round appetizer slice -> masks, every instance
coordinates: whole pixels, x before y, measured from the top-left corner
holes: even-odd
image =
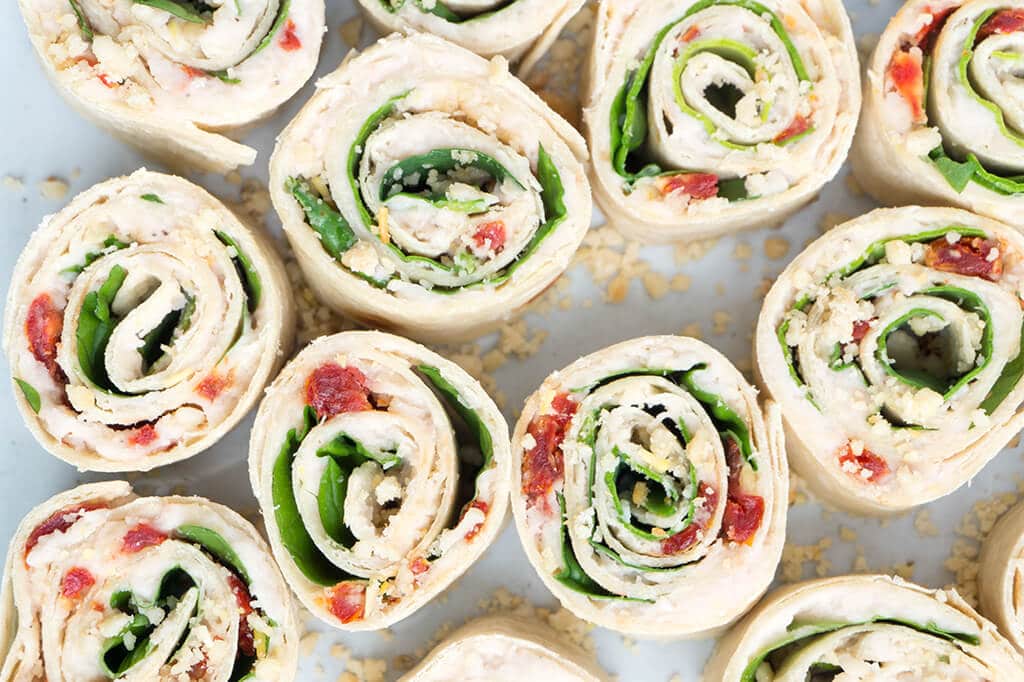
[[[992,624],[977,614],[955,591],[932,590],[889,576],[862,575],[835,577],[796,584],[773,592],[722,640],[704,670],[704,679],[726,682],[799,682],[823,680],[912,680],[980,682],[1005,682],[1024,679],[1024,663]]]
[[[696,339],[662,336],[634,339],[593,353],[550,375],[526,403],[513,438],[513,508],[520,539],[540,577],[566,608],[587,621],[628,634],[679,638],[711,635],[743,614],[763,594],[774,576],[784,541],[788,481],[779,411],[770,403],[764,417],[755,392],[725,357]]]
[[[520,682],[525,679],[547,682],[602,682],[609,678],[579,648],[562,641],[554,630],[536,622],[531,622],[509,617],[489,617],[472,622],[461,628],[438,645],[417,667],[401,678],[399,682],[449,682],[453,680],[464,682]]]
[[[596,199],[612,224],[631,237],[648,241],[684,240],[779,223],[809,200],[835,175],[847,156],[861,102],[856,52],[849,20],[841,0],[802,3],[792,0],[603,0],[598,14],[584,118],[592,156]]]
[[[980,610],[995,623],[1006,637],[1018,650],[1024,653],[1024,504],[1019,504],[1000,519],[984,543],[980,559],[980,572],[978,578]]]
[[[861,126],[852,154],[854,172],[860,184],[879,201],[895,205],[913,203],[957,205],[1017,225],[1024,203],[1024,97],[1019,85],[1020,65],[1024,63],[1024,3],[986,0],[911,0],[895,15],[880,38],[868,66]]]
[[[280,136],[270,167],[271,197],[311,289],[330,307],[365,324],[425,340],[444,341],[481,334],[518,311],[553,282],[568,265],[590,222],[592,206],[584,167],[586,147],[580,136],[498,61],[489,61],[431,35],[385,38],[319,81],[317,92]]]
[[[214,444],[250,410],[291,345],[294,313],[284,268],[268,240],[247,228],[226,207],[203,190],[181,178],[142,170],[95,186],[79,195],[65,209],[45,219],[17,260],[4,316],[4,349],[10,365],[17,405],[32,434],[49,452],[85,471],[142,471],[190,457]]]
[[[83,115],[146,154],[178,166],[221,172],[253,163],[257,151],[221,134],[239,130],[269,116],[304,84],[316,66],[325,23],[324,0],[18,0],[30,39],[47,75],[62,96]]]
[[[508,431],[503,416],[479,384],[456,365],[411,341],[378,332],[348,332],[315,340],[293,359],[269,388],[257,414],[250,445],[250,479],[263,513],[274,554],[303,605],[328,624],[343,630],[371,630],[387,627],[423,606],[457,579],[488,547],[501,529],[507,506],[509,471]]]
[[[758,322],[755,341],[756,369],[765,388],[785,414],[789,462],[821,498],[853,512],[876,514],[895,513],[946,495],[971,479],[1024,425],[1024,414],[1019,410],[1024,394],[1024,356],[1021,352],[1024,238],[1017,230],[957,209],[909,207],[877,210],[837,227],[815,241],[784,270],[767,295]]]
[[[57,495],[28,513],[10,544],[0,597],[0,680],[118,680],[287,682],[295,679],[298,655],[297,615],[291,595],[263,540],[249,523],[232,510],[199,497],[136,497],[126,481],[87,484]]]
[[[500,55],[510,60],[522,60],[523,69],[527,69],[541,58],[568,22],[585,5],[585,0],[357,0],[364,14],[381,34],[396,32],[410,33],[423,32],[437,35],[484,57]]]

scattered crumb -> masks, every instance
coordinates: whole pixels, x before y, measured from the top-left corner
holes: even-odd
[[[742,260],[746,260],[751,258],[753,254],[753,248],[748,242],[738,242],[735,246],[733,254],[734,258]]]
[[[703,338],[700,322],[693,322],[684,326],[680,332],[680,335],[687,336],[697,339]]]
[[[665,296],[669,291],[670,287],[668,279],[660,273],[654,272],[649,272],[644,275],[642,280],[646,291],[649,297],[653,300],[659,300]]]
[[[606,298],[607,302],[615,304],[620,303],[625,300],[628,293],[629,285],[629,280],[625,275],[621,274],[616,276],[609,282],[606,293]]]
[[[689,290],[693,279],[689,276],[684,274],[677,274],[672,277],[669,284],[672,290],[678,292],[684,292]]]
[[[713,313],[713,333],[716,335],[722,335],[728,330],[732,317],[729,313],[720,310]]]
[[[702,258],[717,245],[717,239],[706,239],[708,240],[695,241],[683,243],[677,243],[674,248],[674,257],[676,265],[681,265],[692,261],[696,261]]]
[[[852,218],[850,215],[838,212],[826,211],[821,217],[818,224],[819,230],[823,233],[827,232],[836,226],[845,222],[846,222]]]
[[[234,186],[239,186],[242,182],[242,177],[239,171],[235,170],[232,170],[225,175],[224,178],[227,183]]]
[[[782,579],[786,582],[794,582],[800,580],[803,576],[805,563],[814,563],[814,573],[819,577],[825,577],[829,572],[831,563],[824,553],[832,546],[832,538],[826,536],[821,538],[815,545],[804,545],[786,544],[784,548],[781,563],[781,569]]]
[[[9,175],[5,175],[2,181],[5,188],[11,190],[21,192],[24,188],[24,183],[21,177]]]
[[[844,177],[844,181],[848,191],[853,197],[858,198],[864,196],[865,193],[863,189],[852,172],[848,172]]]
[[[843,542],[852,543],[857,541],[858,535],[856,531],[848,527],[844,526],[840,526],[839,531],[839,537]]]
[[[69,186],[68,182],[55,176],[51,176],[37,184],[41,196],[47,199],[56,201],[61,200],[66,196],[69,190]]]
[[[343,23],[340,27],[340,34],[343,41],[349,49],[354,49],[359,46],[363,25],[363,20],[361,16],[356,16]]]
[[[776,260],[785,257],[789,250],[790,244],[787,239],[780,237],[767,237],[764,242],[764,250],[765,254],[769,259]]]
[[[914,526],[919,535],[926,537],[934,537],[940,534],[939,529],[931,519],[929,510],[925,509],[917,513],[914,519]]]
[[[1024,489],[1024,485],[1019,482],[1017,491],[1001,493],[992,498],[977,501],[957,525],[955,531],[958,537],[954,541],[950,555],[943,564],[953,575],[955,588],[965,600],[973,606],[977,606],[978,590],[977,580],[979,568],[977,561],[982,543],[1000,516],[1016,503]]]

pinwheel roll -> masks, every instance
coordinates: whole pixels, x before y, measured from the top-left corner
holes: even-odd
[[[399,31],[405,33],[424,32],[434,34],[484,57],[500,55],[514,61],[522,58],[523,67],[527,69],[543,55],[565,25],[584,6],[584,0],[405,0],[359,0],[358,5],[378,31],[383,34]]]
[[[785,414],[789,461],[821,498],[854,512],[880,514],[901,511],[946,495],[973,477],[1024,425],[1020,404],[1024,398],[1022,339],[1021,279],[1024,274],[1024,237],[1014,229],[957,209],[908,207],[877,210],[837,227],[814,242],[778,277],[765,299],[756,330],[756,365],[762,384]]]
[[[930,203],[961,206],[1016,225],[1024,205],[1024,102],[1019,75],[1024,53],[1024,4],[983,0],[951,1],[911,0],[896,14],[880,38],[868,67],[861,126],[852,155],[857,180],[876,198],[889,204]]]
[[[318,91],[281,135],[271,162],[270,179],[272,200],[311,288],[325,304],[363,323],[424,340],[445,341],[482,333],[524,306],[557,278],[569,263],[590,222],[591,200],[582,161],[587,147],[577,133],[499,62],[490,62],[432,35],[385,38],[318,82]]]
[[[36,230],[15,266],[5,312],[4,350],[9,361],[18,408],[34,436],[49,452],[85,471],[143,471],[189,457],[217,442],[250,409],[291,346],[294,313],[284,268],[270,243],[202,189],[180,178],[141,170],[132,175],[107,181],[84,192]]]
[[[701,342],[685,337],[662,336],[634,339],[588,355],[548,377],[526,403],[513,437],[513,508],[520,537],[533,566],[562,604],[584,620],[629,634],[673,638],[708,635],[730,623],[752,606],[772,580],[783,546],[788,483],[780,417],[773,404],[763,416],[754,391],[727,359]]]
[[[543,680],[547,682],[600,682],[608,677],[578,648],[561,641],[556,632],[544,625],[510,617],[486,617],[465,625],[438,645],[417,667],[401,678],[399,682],[447,682],[453,680],[468,682],[517,682],[521,680]]]
[[[482,554],[500,531],[506,511],[509,475],[508,434],[504,418],[479,384],[456,365],[411,341],[379,332],[348,332],[315,340],[294,358],[270,387],[256,417],[250,445],[250,479],[264,515],[272,547],[288,581],[305,606],[330,625],[347,631],[385,628],[423,606],[455,580]]]
[[[593,160],[595,197],[612,224],[632,237],[648,241],[683,240],[778,223],[812,198],[837,172],[849,149],[861,101],[855,49],[849,20],[840,0],[816,0],[804,3],[787,0],[602,0],[596,25],[584,119]]]
[[[723,639],[704,670],[704,679],[726,682],[803,682],[811,680],[947,680],[979,682],[1000,682],[1024,678],[1024,663],[992,624],[977,614],[954,590],[930,590],[900,579],[875,575],[858,575],[810,581],[780,589],[770,595]]]
[[[35,51],[54,86],[82,115],[149,155],[172,164],[221,172],[254,162],[256,150],[223,136],[266,118],[303,85],[315,68],[325,23],[324,0],[18,0]]]
[[[288,681],[295,679],[298,654],[297,618],[291,595],[262,538],[248,522],[228,508],[199,497],[136,497],[126,481],[87,484],[57,495],[30,512],[18,528],[8,552],[0,601],[0,653],[3,659],[0,679],[13,682],[117,679],[121,680]]]
[[[979,562],[980,570],[978,578],[980,610],[984,615],[992,620],[1006,637],[1019,651],[1024,652],[1024,505],[1017,505],[1000,519],[984,542]]]

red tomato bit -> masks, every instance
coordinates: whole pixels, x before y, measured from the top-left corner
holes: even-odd
[[[543,500],[545,509],[550,510],[547,497],[555,483],[561,480],[563,475],[563,457],[560,447],[565,435],[565,430],[578,408],[578,404],[570,399],[567,393],[561,393],[556,395],[551,404],[553,412],[535,417],[526,430],[534,439],[535,445],[523,455],[522,470],[522,491],[527,497],[527,504],[534,507],[539,499]]]
[[[151,444],[157,437],[157,432],[153,423],[146,423],[136,429],[129,435],[128,440],[130,445],[142,447]]]
[[[198,680],[206,677],[208,666],[208,657],[204,654],[203,658],[192,665],[189,670],[188,675],[191,680]]]
[[[165,541],[169,536],[150,525],[142,523],[135,526],[127,531],[122,540],[122,551],[126,553],[136,553],[148,547],[158,545]]]
[[[894,88],[907,103],[911,110],[913,121],[922,121],[926,119],[924,108],[924,78],[922,66],[922,53],[918,50],[902,50],[895,53],[888,67],[888,78]]]
[[[952,244],[943,236],[929,244],[925,256],[925,264],[929,267],[946,272],[951,272],[967,276],[976,276],[992,281],[999,280],[1003,270],[1002,259],[998,251],[999,242],[979,237],[963,238]]]
[[[71,599],[77,599],[86,591],[95,584],[95,579],[91,573],[83,567],[75,566],[70,569],[64,576],[61,583],[61,594],[65,597]]]
[[[660,177],[655,180],[656,186],[663,196],[675,193],[686,195],[696,200],[704,200],[718,195],[718,176],[710,173],[681,173],[673,175]]]
[[[695,25],[691,25],[683,34],[680,38],[680,41],[685,43],[693,40],[699,36],[701,32],[699,28]]]
[[[239,614],[239,630],[237,652],[247,657],[254,657],[256,653],[254,634],[248,622],[247,616],[253,612],[250,593],[246,585],[236,576],[232,574],[228,579],[229,586],[235,596]]]
[[[373,410],[368,398],[369,392],[366,386],[366,377],[357,367],[343,367],[335,363],[327,363],[315,369],[306,381],[306,402],[314,408],[319,418],[329,418],[341,413]]]
[[[43,364],[55,381],[61,384],[66,383],[66,379],[56,360],[57,350],[57,344],[61,336],[63,321],[62,312],[56,309],[49,294],[43,293],[36,297],[30,304],[26,318],[26,333],[29,344],[29,348],[36,360]]]
[[[331,613],[342,623],[349,623],[363,618],[365,599],[365,585],[358,582],[348,581],[336,584],[330,591],[330,595],[328,607]]]
[[[695,544],[698,534],[698,527],[696,523],[692,523],[683,530],[669,537],[661,542],[661,549],[664,554],[668,555],[680,553],[687,550]]]
[[[750,544],[756,532],[761,525],[764,513],[764,502],[763,497],[738,493],[733,494],[730,490],[724,514],[722,534],[730,541]]]
[[[506,239],[506,229],[504,224],[501,220],[482,223],[477,229],[472,238],[478,248],[492,250],[496,253],[500,252],[504,247]]]
[[[463,517],[470,508],[478,509],[486,516],[490,506],[485,502],[481,500],[474,500],[471,505],[469,505],[463,513]],[[473,540],[478,534],[482,527],[484,522],[481,521],[468,530],[465,535],[465,540]]]
[[[213,372],[204,378],[196,387],[195,392],[209,402],[213,402],[220,394],[223,390],[231,384],[231,378],[228,376],[223,376]]]
[[[204,71],[188,65],[183,64],[179,66],[185,74],[189,79],[200,77],[206,77],[207,73]]]
[[[66,532],[79,519],[81,514],[107,506],[101,503],[89,503],[64,509],[53,514],[35,528],[30,534],[25,545],[25,555],[27,556],[38,543],[41,538],[55,532]]]
[[[888,477],[890,470],[886,460],[865,448],[859,454],[855,454],[849,442],[840,451],[838,460],[841,468],[851,476],[867,482],[878,483]]]
[[[430,564],[422,557],[416,557],[410,564],[410,570],[415,575],[421,575],[429,570]]]
[[[810,129],[811,125],[810,119],[802,115],[798,114],[793,120],[788,127],[773,139],[774,143],[779,144],[796,137],[804,133]]]
[[[282,36],[279,42],[280,46],[286,51],[294,51],[300,49],[302,44],[296,33],[296,27],[293,21],[289,19],[284,28]]]
[[[936,13],[927,8],[924,10],[932,15],[932,21],[921,28],[914,37],[912,41],[913,45],[919,46],[924,53],[930,52],[936,37],[950,15],[958,7],[948,7]]]
[[[980,28],[976,36],[975,44],[994,34],[1008,34],[1018,32],[1024,29],[1024,10],[1015,8],[1001,10],[992,15]]]
[[[859,344],[870,330],[872,321],[878,318],[873,318],[870,320],[859,320],[854,322],[852,333],[853,342]]]

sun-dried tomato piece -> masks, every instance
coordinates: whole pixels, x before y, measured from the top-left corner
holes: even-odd
[[[672,175],[660,177],[655,180],[655,185],[663,196],[675,193],[686,195],[695,200],[701,200],[713,197],[718,194],[718,176],[710,173],[681,173]]]
[[[873,483],[879,483],[889,476],[890,470],[886,460],[865,448],[861,449],[859,453],[855,453],[851,444],[847,443],[839,452],[839,461],[841,468],[853,477]]]
[[[67,508],[54,513],[40,524],[30,533],[25,545],[25,555],[27,556],[38,543],[41,538],[55,532],[66,532],[80,517],[83,513],[106,507],[104,503],[89,503]]]
[[[66,383],[66,379],[56,360],[57,352],[57,344],[60,339],[63,323],[63,317],[60,310],[55,307],[49,294],[43,293],[36,297],[31,303],[27,312],[25,328],[29,344],[29,348],[36,360],[43,364],[55,381],[61,384]]]
[[[301,41],[298,37],[296,31],[296,27],[293,20],[289,19],[284,27],[281,38],[279,42],[280,46],[286,51],[294,51],[300,49],[302,45]]]
[[[506,239],[506,228],[503,221],[498,220],[484,223],[478,226],[472,237],[477,247],[490,249],[496,253],[501,251],[504,247]]]
[[[341,413],[372,410],[373,407],[369,400],[369,391],[366,386],[366,377],[358,368],[349,366],[342,367],[336,363],[325,363],[314,370],[306,381],[306,402],[313,407],[319,418],[329,418]]]
[[[206,77],[207,73],[204,71],[191,66],[189,65],[183,64],[179,67],[189,79],[200,77]]]
[[[256,655],[256,650],[254,634],[246,616],[252,613],[251,596],[247,587],[238,577],[232,574],[228,578],[229,586],[235,597],[239,612],[239,629],[237,651],[248,658]]]
[[[61,594],[65,597],[71,599],[77,599],[86,591],[96,583],[95,579],[91,572],[83,567],[77,566],[70,568],[64,576],[61,583]]]
[[[873,318],[870,320],[861,320],[855,321],[853,325],[852,336],[854,342],[859,344],[867,334],[871,327],[871,322],[877,318]]]
[[[1003,270],[1003,264],[997,241],[979,237],[963,238],[952,244],[943,236],[929,244],[925,254],[925,264],[929,267],[946,272],[951,272],[967,276],[976,276],[992,281],[998,280]]]
[[[342,623],[349,623],[363,618],[365,601],[365,586],[361,583],[349,581],[336,584],[330,591],[328,607],[331,613]]]
[[[722,534],[730,541],[741,543],[749,543],[761,525],[764,513],[764,499],[759,496],[739,493],[733,494],[731,492],[726,502],[726,506],[723,518],[723,527]]]
[[[472,502],[463,514],[463,517],[469,508],[479,509],[486,517],[489,507],[488,503],[482,500],[477,499]],[[467,540],[471,540],[476,537],[483,526],[484,521],[480,521],[467,531],[464,537]]]
[[[923,121],[926,117],[924,109],[924,78],[922,64],[922,55],[919,49],[897,51],[893,56],[888,67],[888,78],[894,88],[907,103],[911,110],[913,121]]]
[[[556,483],[562,479],[564,462],[560,446],[564,438],[566,429],[579,405],[569,397],[567,393],[560,393],[555,396],[551,404],[552,412],[534,418],[526,430],[534,440],[534,446],[524,453],[522,465],[522,491],[526,496],[528,506],[535,506],[538,500],[544,500],[544,509],[551,510],[546,497]]]
[[[1008,34],[1018,32],[1024,29],[1024,10],[1016,8],[1000,10],[994,14],[980,27],[976,36],[976,44],[993,34]]]
[[[128,440],[129,444],[135,446],[145,446],[155,441],[158,435],[154,424],[148,422],[137,428],[129,435]]]
[[[928,7],[924,10],[933,16],[931,22],[923,26],[917,33],[912,40],[912,44],[918,46],[926,54],[930,51],[939,32],[944,25],[949,16],[958,7],[952,6],[936,12],[932,12]]]
[[[744,462],[744,458],[739,444],[736,439],[731,437],[726,439],[725,443],[726,455],[726,461],[729,469],[728,484],[730,490],[739,486],[739,478]]]
[[[168,535],[148,524],[142,523],[136,525],[127,531],[122,540],[122,551],[126,553],[136,553],[148,547],[159,545],[167,539]]]
[[[699,528],[696,523],[692,523],[683,530],[667,538],[661,542],[661,549],[663,554],[668,555],[680,553],[687,550],[694,545],[697,540]]]
[[[190,680],[196,680],[202,679],[206,676],[208,667],[208,657],[204,654],[203,658],[198,661],[191,666],[188,673]]]
[[[430,566],[429,562],[422,557],[416,557],[409,565],[411,572],[415,575],[421,575],[429,570]]]
[[[811,120],[803,115],[797,114],[788,127],[773,139],[774,143],[779,144],[796,137],[806,132],[811,126]]]

